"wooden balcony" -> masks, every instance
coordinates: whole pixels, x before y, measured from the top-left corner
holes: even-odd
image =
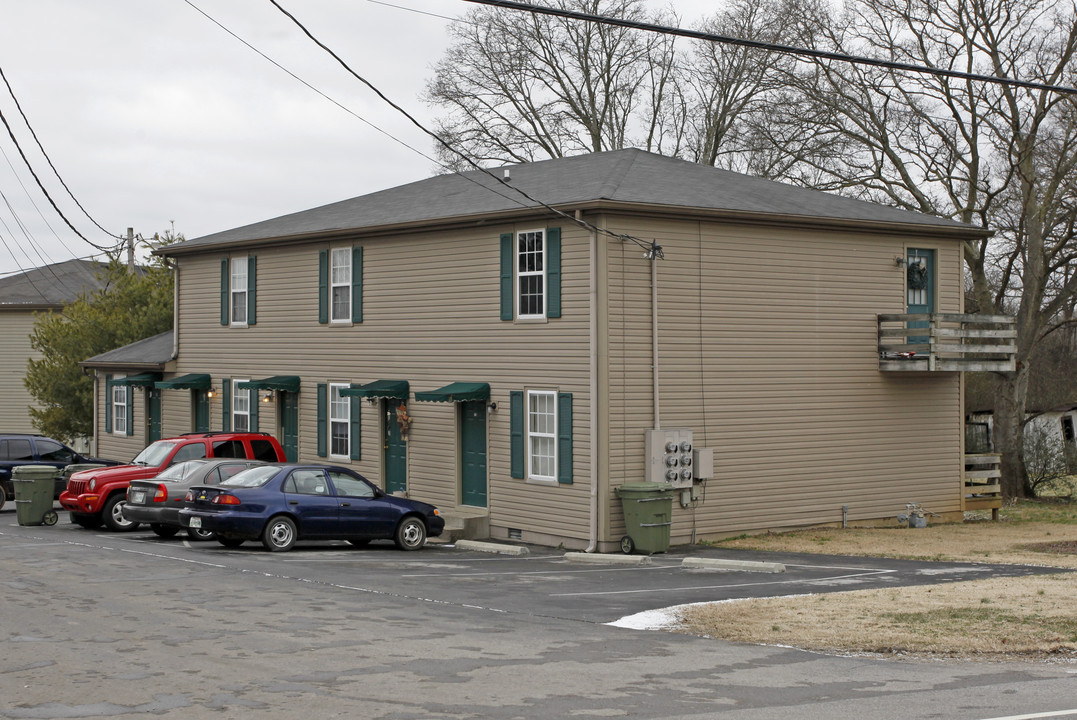
[[[880,371],[930,371],[953,372],[984,371],[1006,372],[1015,370],[1016,342],[1015,318],[1007,316],[946,313],[919,314],[878,314]]]

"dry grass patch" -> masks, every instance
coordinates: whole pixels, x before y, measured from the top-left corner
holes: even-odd
[[[882,653],[910,658],[955,658],[1077,661],[1077,575],[1067,573],[910,587],[716,603],[679,608],[676,631],[741,642],[783,645],[824,652],[848,654]],[[1000,522],[974,518],[961,524],[935,525],[920,529],[894,528],[822,528],[793,532],[742,537],[720,542],[718,546],[748,549],[956,561],[1027,564],[1077,568],[1077,505],[1026,501],[1004,509]]]

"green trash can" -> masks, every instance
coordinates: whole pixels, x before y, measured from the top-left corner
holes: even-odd
[[[621,540],[621,550],[626,554],[637,552],[648,555],[667,551],[669,547],[672,519],[673,487],[667,483],[643,482],[625,484],[615,489],[621,500],[627,533]]]
[[[54,467],[45,465],[26,465],[13,467],[12,478],[15,497],[17,523],[24,526],[53,525],[57,522],[58,514],[53,508],[55,481],[59,471]]]

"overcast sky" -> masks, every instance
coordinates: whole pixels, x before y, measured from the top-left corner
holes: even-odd
[[[431,140],[339,66],[266,0],[0,0],[0,66],[38,137],[65,182],[90,215],[114,235],[124,235],[128,226],[146,237],[172,228],[191,238],[425,178],[437,172],[433,162],[407,146],[433,157]],[[418,97],[445,47],[447,24],[477,5],[458,0],[278,0],[318,37],[388,96],[432,128],[433,114]],[[0,277],[25,269],[99,253],[67,227],[29,174],[5,127],[0,127]],[[80,212],[47,165],[5,87],[0,82],[0,109],[43,184],[64,214],[89,241],[102,247],[116,243]],[[318,95],[222,30],[192,6],[196,6],[286,68],[346,107],[361,120]],[[673,6],[689,25],[717,7],[712,0],[654,0],[654,6]]]

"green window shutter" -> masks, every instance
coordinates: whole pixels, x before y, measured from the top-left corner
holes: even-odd
[[[558,482],[562,484],[573,484],[573,474],[572,393],[558,393]]]
[[[351,315],[351,319],[353,323],[361,323],[363,320],[363,247],[354,247],[352,250],[352,277],[351,298],[352,302]]]
[[[353,460],[361,460],[361,404],[362,398],[356,397],[350,398],[350,458]]]
[[[328,401],[328,385],[320,382],[317,386],[317,455],[320,457],[327,457],[327,423]]]
[[[126,424],[126,436],[134,436],[134,387],[129,385],[125,388],[126,410],[127,421]]]
[[[318,320],[320,324],[328,324],[329,320],[329,259],[328,250],[321,250],[319,253],[319,275],[318,279],[319,289]]]
[[[513,233],[505,233],[500,235],[500,319],[510,321],[514,318],[513,273],[514,262]]]
[[[255,325],[257,320],[256,306],[257,304],[256,298],[257,288],[256,256],[248,256],[247,261],[248,265],[247,306],[247,325]]]
[[[252,389],[247,390],[249,398],[249,430],[256,433],[259,429],[259,411],[260,413],[259,391]]]
[[[524,450],[524,420],[523,391],[510,391],[510,477],[521,479],[525,477],[524,470],[525,455]]]
[[[220,323],[223,327],[229,325],[230,317],[230,262],[228,258],[224,258],[221,262],[220,310]]]
[[[106,399],[105,406],[105,433],[111,433],[113,424],[112,417],[112,397],[111,393],[112,389],[112,374],[106,374],[105,377]]]
[[[232,430],[231,421],[232,399],[231,397],[232,384],[230,379],[222,379],[222,430],[227,432]]]
[[[547,318],[561,318],[561,228],[547,228],[546,233],[546,258],[547,302],[546,314]]]

